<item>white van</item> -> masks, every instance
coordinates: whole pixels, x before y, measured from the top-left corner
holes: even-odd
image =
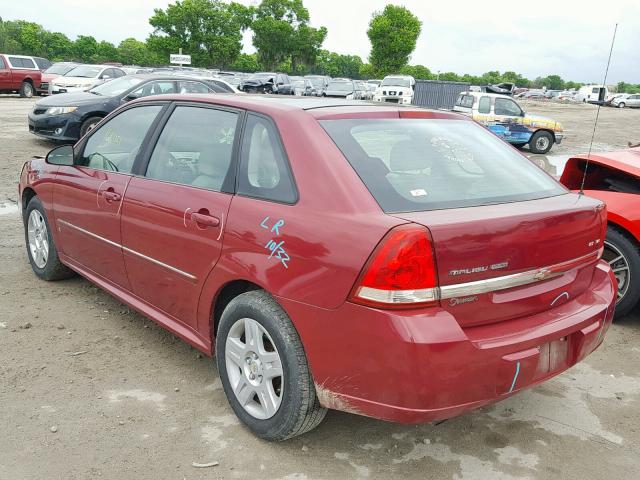
[[[609,94],[607,87],[604,85],[599,85],[596,84],[592,85],[586,85],[580,88],[576,96],[576,100],[581,102],[599,104],[603,104]]]

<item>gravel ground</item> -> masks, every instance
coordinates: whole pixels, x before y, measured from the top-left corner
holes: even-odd
[[[317,479],[365,478],[448,479],[637,479],[640,463],[640,312],[615,323],[602,347],[586,361],[547,383],[500,403],[436,425],[402,426],[331,411],[321,426],[307,435],[276,445],[257,440],[239,424],[226,402],[213,362],[81,278],[49,284],[36,279],[27,262],[20,219],[15,209],[17,180],[22,163],[31,156],[45,154],[52,145],[27,133],[26,115],[35,101],[0,95],[0,144],[3,158],[0,164],[0,413],[0,479],[193,479],[208,478]],[[596,109],[588,105],[564,105],[524,102],[525,110],[548,115],[563,122],[568,138],[551,153],[562,156],[587,150]],[[594,150],[624,147],[628,141],[640,141],[640,110],[602,109]],[[220,465],[199,470],[191,464],[217,461]]]

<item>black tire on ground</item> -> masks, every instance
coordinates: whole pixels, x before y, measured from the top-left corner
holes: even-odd
[[[552,147],[554,143],[554,138],[552,134],[547,131],[541,130],[534,133],[529,142],[529,148],[532,153],[541,154],[546,154]]]
[[[632,239],[625,233],[616,227],[610,225],[607,230],[605,241],[605,257],[606,253],[607,244],[610,244],[622,254],[629,268],[628,279],[628,286],[626,292],[622,298],[618,300],[616,307],[615,318],[620,318],[630,313],[633,308],[640,302],[640,245]],[[604,258],[610,262],[610,258]]]
[[[76,276],[75,272],[70,269],[60,262],[51,232],[51,229],[43,205],[36,195],[29,202],[25,211],[24,218],[25,242],[29,261],[34,272],[39,278],[48,281],[62,280]],[[29,244],[29,235],[28,231],[30,214],[36,209],[43,218],[46,229],[45,235],[48,242],[48,253],[44,267],[39,267],[33,257]]]
[[[35,93],[35,89],[33,85],[29,82],[28,81],[24,81],[21,85],[19,92],[20,97],[23,98],[31,98],[33,97]]]
[[[288,316],[272,296],[261,289],[240,294],[229,303],[222,314],[216,338],[216,361],[223,387],[229,402],[236,415],[254,434],[263,439],[273,441],[281,441],[307,432],[319,425],[328,411],[320,405],[302,343],[296,330]],[[280,357],[283,372],[282,379],[281,403],[274,415],[266,419],[259,419],[252,415],[240,404],[231,386],[226,363],[226,343],[231,329],[238,320],[249,318],[256,321],[268,332]]]
[[[94,128],[96,124],[100,122],[102,119],[102,117],[93,116],[95,117],[90,117],[85,120],[82,124],[80,131],[80,137],[82,137],[89,131]]]
[[[625,104],[626,105],[624,102],[620,102],[618,105],[618,108],[625,108]]]

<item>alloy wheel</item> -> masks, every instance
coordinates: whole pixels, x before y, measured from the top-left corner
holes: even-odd
[[[631,279],[630,274],[629,262],[622,252],[612,243],[605,241],[604,246],[603,259],[608,262],[612,269],[617,281],[618,287],[617,302],[621,301],[627,293]]]
[[[31,256],[35,264],[38,268],[43,269],[46,265],[49,253],[49,240],[46,223],[41,213],[36,209],[31,211],[28,220],[28,239]]]
[[[231,328],[227,337],[225,345],[225,356],[226,368],[230,384],[236,398],[245,411],[255,418],[265,420],[275,416],[282,402],[284,385],[282,362],[279,354],[271,337],[265,328],[257,321],[249,318],[243,318],[236,321]]]

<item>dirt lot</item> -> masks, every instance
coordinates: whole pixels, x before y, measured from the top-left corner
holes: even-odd
[[[15,205],[17,180],[22,163],[32,155],[44,155],[51,145],[27,133],[26,116],[34,101],[0,95],[0,345],[0,479],[158,479],[251,478],[300,480],[353,478],[460,479],[637,479],[640,468],[640,313],[615,323],[602,347],[586,361],[548,383],[503,402],[438,425],[402,426],[331,411],[322,425],[308,435],[280,444],[258,441],[239,424],[226,402],[213,362],[82,279],[53,283],[38,281],[31,271],[24,252],[22,226]],[[587,150],[596,109],[588,105],[560,105],[530,102],[524,109],[556,118],[565,124],[567,139],[551,153],[565,155]],[[640,141],[640,110],[603,109],[594,150],[626,146],[627,141]],[[204,469],[193,468],[192,463],[218,461],[221,465]]]

